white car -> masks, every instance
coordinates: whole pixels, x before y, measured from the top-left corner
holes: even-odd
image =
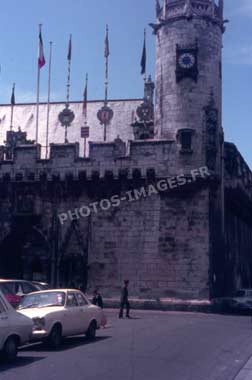
[[[23,315],[18,313],[9,303],[0,290],[0,352],[4,359],[8,361],[14,361],[17,355],[17,351],[18,347],[28,342],[32,336],[32,332],[33,324],[31,320]]]
[[[65,289],[59,289],[36,292],[24,296],[18,309],[19,312],[33,320],[33,328],[32,341],[38,341],[45,340],[54,348],[58,348],[61,343],[62,337],[85,334],[90,339],[94,339],[96,335],[96,330],[100,328],[102,320],[103,314],[102,310],[98,307],[92,305],[83,293],[77,290]]]

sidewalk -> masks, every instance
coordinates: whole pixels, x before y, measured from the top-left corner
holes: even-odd
[[[145,310],[168,311],[179,311],[196,312],[209,313],[213,312],[213,306],[209,300],[196,300],[198,299],[190,300],[186,300],[171,298],[154,299],[150,299],[130,298],[129,300],[132,309]],[[120,302],[119,298],[104,298],[104,307],[107,308],[118,309],[120,306]]]
[[[252,356],[248,361],[235,378],[234,380],[252,380]]]

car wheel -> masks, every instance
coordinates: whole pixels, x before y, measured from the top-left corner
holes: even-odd
[[[9,361],[7,362],[12,362],[16,359],[18,350],[17,338],[16,340],[14,337],[9,337],[5,343],[3,350],[3,356],[4,360]]]
[[[54,349],[58,349],[60,347],[62,340],[62,330],[60,325],[55,325],[52,330],[48,339],[49,346]]]
[[[92,321],[89,326],[88,331],[87,329],[86,335],[87,339],[92,340],[94,340],[96,336],[96,332],[97,326],[95,321]]]

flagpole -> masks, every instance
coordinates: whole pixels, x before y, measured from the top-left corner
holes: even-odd
[[[87,95],[88,79],[88,72],[86,75],[85,90],[84,99],[85,105],[84,118],[84,122],[86,126],[87,124]]]
[[[87,127],[87,95],[88,79],[88,72],[86,75],[85,92],[84,99],[85,105],[84,122],[85,127]],[[84,156],[86,159],[86,147],[87,139],[85,136],[84,141]]]
[[[104,105],[107,106],[108,101],[108,97],[109,75],[109,38],[108,34],[109,32],[109,28],[107,24],[106,26],[106,32],[105,51],[105,98]],[[106,141],[107,128],[107,124],[105,121],[104,126],[104,141]]]
[[[109,71],[109,52],[110,51],[106,50],[105,59],[105,105],[107,105],[108,97],[108,89],[109,81],[108,83]],[[106,27],[106,40],[108,44],[108,37],[109,29],[107,24]],[[108,45],[107,44],[106,49],[108,49]]]
[[[38,142],[38,133],[39,115],[39,109],[40,91],[40,66],[38,62],[37,79],[37,93],[36,110],[36,135],[35,139],[36,145]],[[42,28],[42,24],[39,24],[39,35],[41,32]],[[40,45],[40,40],[39,43]],[[40,47],[39,48],[40,50]]]
[[[72,35],[70,35],[69,45],[68,58],[68,68],[67,85],[67,92],[66,105],[69,106],[70,96],[71,77],[71,60],[72,56],[71,52],[72,46]]]
[[[42,34],[42,24],[39,24],[39,50],[38,59],[37,66],[38,64],[37,81],[37,91],[36,116],[36,137],[35,139],[37,145],[38,141],[38,137],[39,119],[39,112],[40,92],[40,74],[41,68],[45,65],[46,61],[45,61],[43,45]]]
[[[50,42],[50,48],[49,65],[48,84],[48,94],[47,111],[47,115],[46,134],[46,159],[48,159],[49,140],[49,131],[50,113],[50,109],[51,91],[51,76],[52,58],[52,42]]]
[[[67,89],[66,104],[66,108],[69,108],[70,96],[71,77],[71,69],[72,51],[72,34],[70,34],[69,46],[68,51],[68,58],[67,56],[68,62],[68,66],[67,83]],[[68,142],[67,137],[67,126],[65,126],[65,143],[67,143]]]
[[[100,123],[104,128],[104,135],[103,139],[105,143],[106,142],[107,136],[107,127],[110,123],[113,117],[113,111],[108,105],[108,96],[109,76],[109,57],[110,53],[109,44],[109,29],[107,24],[106,26],[105,47],[104,53],[105,61],[105,93],[104,104],[100,110],[98,111],[97,116]]]
[[[14,110],[15,100],[14,95],[15,97],[14,93],[15,95],[15,84],[14,82],[12,90],[11,105],[11,115],[10,128],[11,132],[13,128],[13,124]]]
[[[36,135],[35,139],[36,145],[38,142],[38,132],[39,116],[39,107],[40,91],[40,69],[38,65],[37,82],[37,93],[36,110]]]
[[[145,52],[146,50],[146,27],[144,30],[144,40]],[[145,84],[146,82],[146,58],[145,61],[145,68],[144,77],[143,78]]]

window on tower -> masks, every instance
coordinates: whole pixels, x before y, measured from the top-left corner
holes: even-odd
[[[192,139],[194,131],[193,130],[188,128],[189,129],[182,129],[178,131],[178,141],[180,145],[181,151],[183,153],[191,153],[192,151]]]

